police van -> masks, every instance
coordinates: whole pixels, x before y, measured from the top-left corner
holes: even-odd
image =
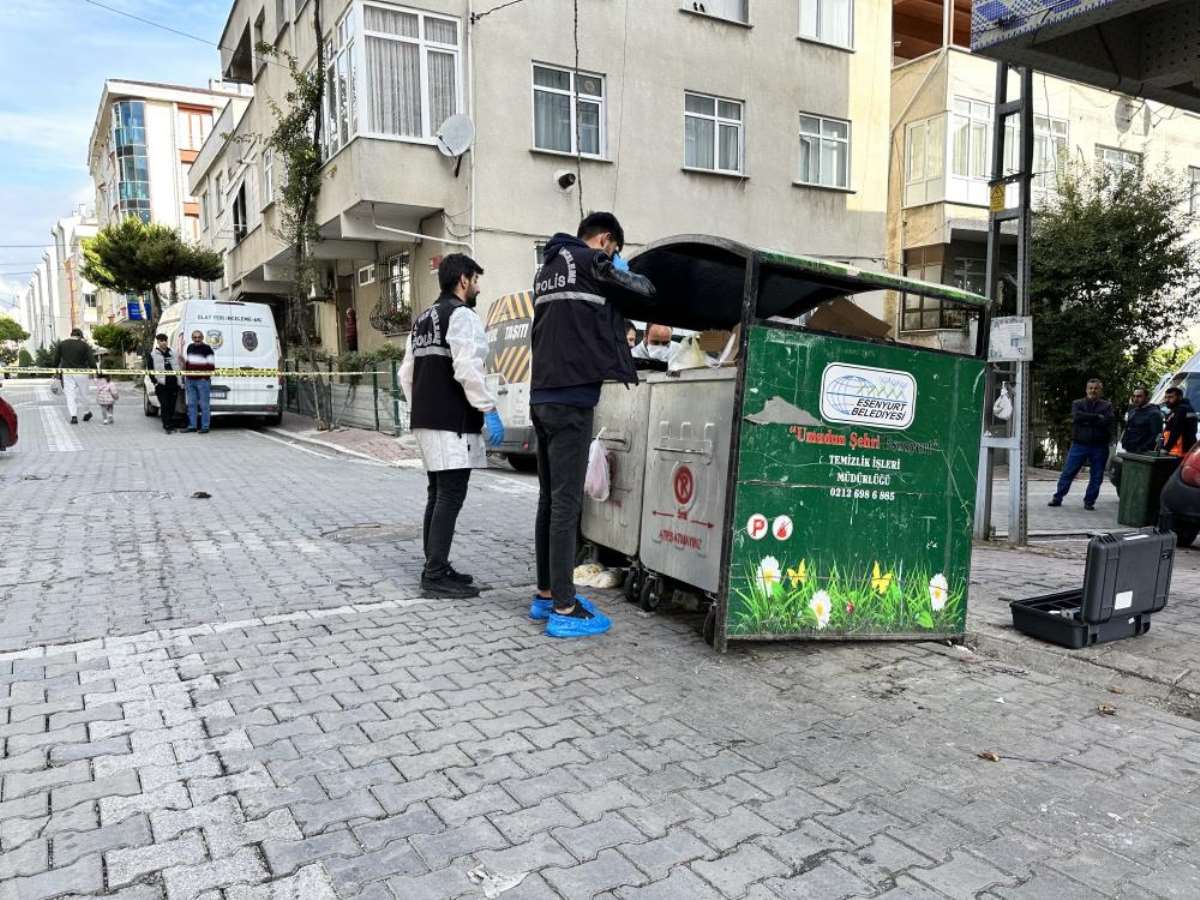
[[[281,346],[273,314],[269,306],[261,303],[206,300],[185,300],[165,308],[154,332],[166,334],[175,357],[174,364],[181,369],[183,355],[194,331],[200,331],[214,351],[216,369],[242,370],[238,377],[214,375],[211,380],[211,412],[213,416],[261,416],[270,424],[278,424],[282,418],[283,402],[282,378],[276,373],[282,366]],[[144,413],[148,416],[158,416],[158,402],[151,379],[145,377]],[[254,375],[255,370],[271,370],[270,374]],[[180,402],[184,401],[181,383]]]
[[[536,438],[530,417],[531,335],[534,308],[532,291],[523,291],[500,297],[491,304],[485,324],[488,346],[486,364],[487,384],[496,401],[497,410],[505,426],[504,442],[494,451],[505,456],[514,469],[524,472],[536,471]]]

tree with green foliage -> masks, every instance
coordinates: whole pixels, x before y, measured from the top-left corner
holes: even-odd
[[[82,271],[83,276],[94,285],[120,293],[150,294],[153,298],[152,320],[156,321],[162,312],[162,298],[159,292],[159,284],[169,284],[169,296],[172,304],[178,299],[177,280],[181,278],[193,278],[203,281],[217,281],[223,273],[223,263],[219,253],[185,242],[175,230],[165,225],[143,222],[134,215],[102,229],[94,237],[83,241],[85,262]]]
[[[1105,394],[1120,409],[1136,385],[1151,373],[1157,350],[1176,343],[1200,312],[1200,256],[1189,235],[1186,180],[1169,171],[1116,173],[1106,166],[1080,167],[1060,175],[1057,195],[1036,216],[1032,238],[1033,279],[1031,292],[1035,354],[1033,368],[1051,435],[1063,453],[1070,441],[1070,402],[1083,395],[1086,380],[1095,376],[1105,382]]]
[[[92,338],[100,346],[113,353],[122,354],[135,352],[142,346],[143,336],[136,330],[115,324],[103,324],[94,326],[92,330]]]
[[[0,315],[0,364],[9,365],[17,359],[18,353],[18,344],[30,336],[17,321],[7,316]]]
[[[316,214],[324,173],[322,142],[325,58],[325,46],[320,3],[313,6],[313,25],[317,55],[314,67],[302,69],[296,57],[265,42],[259,43],[254,50],[265,58],[284,58],[292,83],[282,103],[268,97],[267,101],[275,119],[275,130],[262,139],[271,150],[283,174],[278,204],[280,218],[274,234],[291,249],[292,278],[285,320],[285,336],[289,343],[299,346],[305,361],[314,374],[318,369],[318,348],[313,344],[311,290],[319,275],[314,248],[321,239]],[[317,427],[322,430],[327,425],[320,400],[320,376],[315,374],[304,379],[313,387]]]

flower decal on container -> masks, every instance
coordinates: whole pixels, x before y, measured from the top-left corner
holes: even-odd
[[[774,594],[775,590],[781,583],[781,566],[776,558],[769,556],[761,561],[757,573],[757,582],[760,589],[769,596]]]
[[[948,598],[949,590],[947,579],[944,575],[939,573],[930,580],[929,589],[931,607],[934,612],[939,612],[944,609]]]
[[[809,607],[815,616],[818,629],[824,629],[828,625],[831,613],[831,600],[829,594],[824,590],[819,590],[813,594],[809,602]]]

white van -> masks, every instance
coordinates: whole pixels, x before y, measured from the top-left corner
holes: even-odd
[[[213,376],[211,390],[211,412],[213,416],[260,416],[277,425],[281,419],[283,399],[282,378],[274,373],[257,377],[250,374],[256,369],[279,370],[282,365],[281,347],[271,307],[261,303],[202,300],[184,300],[166,308],[154,332],[166,334],[177,360],[181,360],[193,330],[204,332],[206,342],[214,349],[216,368],[243,370],[248,374],[235,377]],[[158,416],[158,402],[149,377],[144,379],[146,390],[143,410],[147,416]]]

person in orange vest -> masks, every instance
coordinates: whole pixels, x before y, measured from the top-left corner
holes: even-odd
[[[1197,441],[1197,413],[1180,388],[1172,387],[1165,392],[1165,401],[1168,411],[1164,427],[1163,450],[1171,455],[1183,457]]]

